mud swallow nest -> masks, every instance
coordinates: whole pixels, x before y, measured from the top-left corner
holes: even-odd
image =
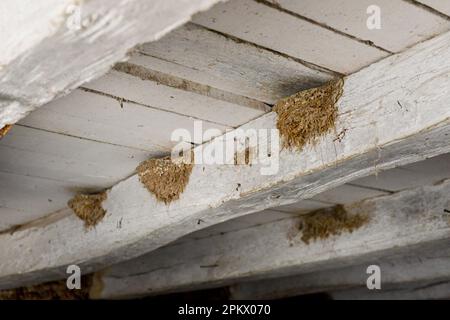
[[[143,162],[136,169],[138,173],[139,179],[150,192],[159,200],[167,204],[175,200],[179,199],[180,195],[185,189],[189,181],[189,178],[193,168],[193,164],[179,161],[173,161],[168,157],[158,159],[150,159]]]
[[[282,147],[287,148],[301,150],[307,143],[311,142],[314,144],[317,138],[324,135],[334,129],[338,112],[336,104],[343,92],[343,80],[339,79],[328,83],[320,87],[302,91],[294,95],[281,100],[275,105],[274,110],[278,115],[277,124],[282,140]]]
[[[103,193],[89,195],[79,194],[72,199],[68,202],[68,206],[72,209],[77,216],[85,222],[85,227],[90,227],[95,226],[98,222],[102,220],[106,213],[102,206],[102,201],[106,200],[107,196],[106,192],[101,192]]]
[[[324,239],[334,235],[339,235],[345,232],[350,232],[350,233],[366,224],[369,220],[368,216],[359,214],[350,215],[342,205],[338,205],[332,208],[320,209],[304,216],[303,216],[299,225],[299,229],[302,233],[301,240],[307,244],[309,244],[311,240]]]

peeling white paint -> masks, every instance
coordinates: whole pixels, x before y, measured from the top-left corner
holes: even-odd
[[[126,58],[128,50],[140,43],[156,40],[172,29],[188,21],[194,13],[207,9],[220,0],[125,0],[112,2],[108,0],[93,0],[81,2],[72,0],[57,0],[23,1],[7,0],[0,3],[0,11],[4,16],[0,21],[0,61],[3,66],[0,70],[0,127],[17,122],[32,110],[61,95],[66,94],[84,83],[100,76],[107,72],[113,64]],[[66,20],[68,16],[67,7],[80,2],[81,16],[87,21],[80,29],[67,27]]]

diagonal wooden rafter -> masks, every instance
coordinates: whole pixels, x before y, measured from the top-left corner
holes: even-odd
[[[449,87],[450,83],[450,33],[420,44],[405,52],[388,58],[345,78],[342,96],[337,103],[338,113],[336,131],[328,134],[315,144],[298,151],[284,149],[279,155],[279,169],[276,175],[261,175],[261,164],[249,166],[217,165],[194,165],[189,182],[179,199],[167,205],[157,201],[140,182],[136,174],[111,188],[102,205],[107,212],[105,217],[94,229],[85,230],[82,222],[68,211],[35,224],[21,227],[13,233],[0,234],[1,251],[0,288],[50,280],[62,277],[67,264],[78,264],[85,273],[144,254],[196,230],[243,215],[309,198],[323,191],[379,170],[413,162],[450,151],[448,140],[450,129]],[[271,112],[241,127],[241,129],[276,129],[277,113]]]
[[[385,290],[389,288],[419,281],[426,282],[450,279],[449,257],[450,225],[450,214],[445,211],[450,205],[450,179],[437,185],[426,186],[364,201],[346,207],[347,217],[364,216],[368,218],[365,223],[351,232],[343,229],[324,238],[311,239],[306,244],[303,237],[306,233],[298,227],[310,216],[296,216],[223,234],[218,233],[208,237],[181,241],[137,258],[109,268],[100,273],[102,288],[97,297],[104,298],[114,298],[195,290],[217,287],[231,284],[231,297],[237,299],[269,299],[351,288],[365,287],[368,276],[366,270],[369,265],[377,265],[381,268],[382,286]],[[315,227],[316,233],[326,222],[331,230],[333,210],[322,210],[322,221]]]
[[[103,0],[82,1],[70,0],[49,0],[20,2],[12,0],[5,0],[0,5],[0,36],[2,40],[0,54],[0,80],[2,84],[0,91],[0,129],[7,125],[14,124],[34,109],[76,88],[86,82],[105,74],[117,62],[125,59],[128,51],[138,44],[158,39],[170,31],[188,21],[193,14],[207,9],[221,0],[166,0],[148,1],[142,0],[120,1],[111,6],[111,1]]]
[[[357,259],[366,263],[340,268],[333,268],[333,260],[325,270],[315,270],[309,273],[285,277],[237,283],[229,288],[231,299],[276,299],[322,292],[341,292],[357,290],[361,292],[362,296],[354,295],[352,299],[364,297],[370,299],[383,298],[385,292],[402,291],[408,288],[419,288],[418,283],[436,284],[447,283],[447,288],[450,281],[450,254],[447,241],[427,243],[419,246],[410,247],[406,250],[398,250],[393,254],[373,257],[369,255],[365,258]],[[370,275],[367,271],[368,267],[375,265],[380,268],[380,280],[381,290],[368,290],[366,284]]]

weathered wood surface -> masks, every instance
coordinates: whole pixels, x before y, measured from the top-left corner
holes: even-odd
[[[36,108],[76,88],[82,84],[104,74],[118,61],[125,59],[128,50],[140,43],[157,40],[170,31],[188,21],[194,13],[207,9],[219,0],[166,0],[148,1],[144,0],[122,1],[113,4],[108,0],[97,0],[86,2],[67,0],[59,1],[53,0],[31,1],[22,2],[13,0],[4,0],[0,5],[0,36],[2,40],[0,54],[0,80],[2,84],[0,91],[0,129],[5,125],[15,123]]]
[[[415,44],[440,34],[450,29],[450,20],[422,8],[411,1],[404,1],[380,0],[375,2],[370,0],[322,0],[318,3],[314,0],[260,0],[264,2],[268,2],[281,9],[314,21],[322,25],[356,38],[360,41],[370,42],[377,46],[393,52],[399,52]],[[380,10],[379,29],[367,27],[367,21],[372,23],[377,21],[373,6]],[[445,1],[436,0],[444,6]]]
[[[440,283],[450,281],[450,252],[448,246],[449,240],[438,242],[433,242],[407,248],[390,255],[372,257],[368,255],[362,260],[366,263],[342,268],[335,268],[331,262],[324,270],[319,270],[301,275],[255,281],[243,282],[230,286],[230,299],[277,299],[322,292],[352,292],[353,290],[362,292],[364,297],[372,297],[383,296],[394,289],[401,291],[406,287],[418,287],[417,282]],[[368,289],[366,284],[370,274],[366,271],[371,264],[380,267],[380,281],[381,289]]]
[[[450,190],[450,179],[441,184],[423,187],[365,201],[346,208],[350,215],[365,215],[370,219],[366,224],[350,233],[344,231],[339,235],[333,235],[325,239],[310,240],[309,244],[302,241],[302,233],[299,229],[300,218],[295,217],[207,238],[171,245],[133,260],[122,263],[105,271],[102,278],[103,290],[100,297],[114,297],[153,294],[221,286],[236,282],[272,278],[339,268],[366,263],[371,264],[379,264],[385,257],[406,256],[412,252],[428,254],[426,248],[443,250],[450,240],[450,214],[446,212],[450,205],[450,199],[446,196]],[[448,259],[437,254],[436,259],[443,258],[439,267],[444,276],[448,275]],[[361,274],[350,281],[357,282],[365,274]],[[399,275],[393,275],[386,280],[392,282]]]
[[[418,282],[407,285],[388,287],[387,290],[376,290],[372,291],[362,288],[333,292],[329,293],[330,297],[337,300],[437,300],[439,299],[446,300],[450,299],[450,279],[445,280],[425,281]]]
[[[448,142],[450,110],[448,103],[450,96],[449,88],[450,34],[446,34],[414,47],[406,52],[389,58],[346,78],[343,95],[338,102],[339,115],[336,125],[336,133],[330,133],[314,146],[309,146],[300,151],[282,150],[279,156],[279,172],[274,175],[261,175],[262,164],[247,166],[219,165],[195,165],[189,183],[179,200],[168,205],[158,202],[144,187],[135,175],[119,183],[108,192],[108,199],[102,204],[108,213],[94,230],[84,231],[83,223],[73,216],[36,228],[31,228],[0,236],[1,250],[0,287],[16,285],[26,281],[40,282],[52,277],[67,264],[77,263],[87,272],[141,255],[164,245],[191,232],[243,215],[271,207],[293,203],[381,169],[405,164],[450,151]],[[241,127],[272,129],[276,127],[276,113],[269,113]],[[345,134],[340,141],[335,137],[344,130]],[[23,248],[31,251],[24,254]]]
[[[244,41],[229,37],[192,23],[188,23],[172,32],[160,40],[155,42],[144,44],[137,49],[147,57],[140,57],[143,65],[147,65],[156,70],[176,76],[181,77],[227,91],[239,94],[271,104],[275,104],[278,100],[302,90],[316,87],[333,78],[334,74],[322,69],[253,45]]]
[[[448,1],[436,0],[414,0],[427,6],[431,8],[448,16],[450,16],[450,4]]]
[[[217,5],[207,12],[194,16],[193,22],[213,30],[236,37],[257,45],[301,60],[316,66],[344,74],[350,74],[364,67],[389,55],[388,51],[360,42],[311,22],[270,7],[258,1],[248,0],[237,0]]]

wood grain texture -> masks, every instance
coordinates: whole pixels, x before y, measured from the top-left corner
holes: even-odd
[[[134,173],[135,166],[148,158],[162,155],[161,151],[147,151],[80,138],[63,134],[59,134],[16,124],[8,135],[0,141],[0,189],[0,219],[1,223],[0,232],[14,225],[26,223],[66,207],[67,201],[78,192],[94,192],[111,186]]]
[[[143,44],[139,49],[147,58],[142,58],[142,63],[156,70],[201,83],[210,85],[216,88],[235,93],[271,104],[275,104],[278,100],[302,90],[318,86],[332,79],[334,74],[299,62],[289,58],[239,40],[225,36],[189,22],[156,42]]]
[[[432,281],[420,281],[401,286],[390,286],[385,290],[376,290],[370,291],[364,288],[360,288],[333,292],[329,293],[331,298],[337,300],[402,300],[448,300],[450,297],[450,279],[439,279]]]
[[[102,204],[108,213],[93,231],[85,232],[81,222],[71,217],[37,228],[20,231],[12,235],[1,235],[0,240],[4,249],[1,253],[0,288],[27,280],[40,281],[50,277],[68,263],[77,263],[87,272],[115,263],[133,258],[162,246],[194,231],[234,218],[271,207],[290,204],[308,198],[332,188],[381,169],[403,165],[450,151],[447,137],[450,132],[449,86],[450,34],[446,34],[420,44],[404,53],[390,57],[346,78],[342,96],[337,104],[339,116],[336,125],[336,131],[325,136],[314,146],[310,146],[301,151],[283,150],[279,155],[279,172],[274,175],[261,175],[262,164],[247,166],[219,165],[195,165],[186,188],[179,200],[168,205],[158,202],[144,187],[135,175],[119,183],[108,191],[108,199]],[[248,128],[276,128],[276,114],[271,112],[241,127],[244,131]],[[32,246],[35,250],[33,255],[20,256],[20,246]],[[66,246],[46,245],[48,239],[59,239],[70,246],[70,251]],[[340,141],[336,137],[344,128],[347,132]],[[195,147],[196,159],[201,149]],[[198,224],[199,219],[205,222]]]
[[[194,16],[193,22],[209,28],[291,56],[321,67],[344,74],[352,73],[390,54],[384,51],[354,40],[307,21],[288,14],[252,0],[237,0],[217,5],[207,12]]]
[[[84,87],[135,102],[164,111],[167,111],[216,124],[223,127],[236,127],[256,118],[270,110],[268,106],[259,101],[214,88],[208,85],[199,84],[188,80],[152,70],[150,65],[142,66],[147,62],[146,56],[132,56],[127,64],[123,64],[126,68],[139,70],[136,75],[115,70],[103,77],[91,83],[87,83]]]
[[[450,30],[450,21],[409,2],[401,0],[380,0],[375,3],[370,0],[355,1],[351,0],[327,0],[323,1],[305,0],[300,1],[294,0],[269,0],[269,2],[289,11],[315,21],[321,24],[358,38],[363,41],[368,41],[392,52],[399,52],[415,44]],[[380,7],[380,29],[369,29],[366,23],[371,13],[367,14],[367,10],[372,4]]]
[[[448,1],[436,0],[413,0],[419,3],[421,3],[430,7],[448,16],[450,16],[450,4]]]
[[[273,294],[287,282],[290,289],[299,294],[332,290],[340,287],[365,285],[366,276],[365,269],[370,264],[381,265],[383,284],[423,280],[432,280],[436,277],[450,277],[448,266],[448,243],[450,239],[450,214],[443,212],[450,204],[450,200],[445,195],[450,191],[450,180],[439,185],[428,186],[370,200],[346,207],[348,214],[363,214],[369,218],[368,223],[350,233],[346,232],[306,244],[301,240],[302,233],[298,228],[301,217],[293,217],[201,239],[176,243],[138,258],[110,268],[104,273],[102,298],[113,298],[209,288],[237,282],[267,279],[298,274],[305,276],[283,281],[266,280],[260,285],[268,284],[266,294]],[[408,264],[408,258],[415,253],[417,258]],[[269,298],[262,296],[254,297],[249,293],[247,299]],[[248,290],[253,288],[249,283]],[[337,269],[344,268],[340,273]]]
[[[24,119],[20,123],[26,126],[93,140],[151,152],[155,154],[167,154],[177,142],[171,140],[171,133],[177,129],[187,129],[193,138],[191,142],[198,144],[203,142],[198,138],[194,139],[194,125],[195,121],[201,120],[180,114],[157,109],[131,102],[124,101],[103,95],[78,89],[67,96],[50,103],[37,110]],[[211,129],[216,129],[221,133],[232,127],[202,120],[202,132]]]
[[[0,80],[2,84],[0,91],[0,127],[15,123],[36,108],[76,88],[82,84],[106,73],[113,64],[126,58],[127,51],[140,43],[157,40],[170,31],[188,21],[193,13],[207,9],[218,0],[161,0],[155,1],[137,0],[129,1],[121,0],[113,5],[107,0],[98,0],[83,2],[72,0],[57,1],[51,0],[18,2],[14,0],[2,1],[0,9],[2,15],[0,33],[2,40],[0,54]],[[79,10],[81,25],[72,26],[67,22],[73,20],[74,9]]]
[[[370,255],[358,260],[364,263],[341,268],[337,268],[331,263],[323,269],[318,269],[311,272],[280,278],[266,279],[237,283],[230,286],[231,299],[277,299],[322,292],[329,292],[333,293],[339,291],[350,292],[354,290],[363,293],[363,297],[371,298],[379,296],[383,297],[385,291],[391,292],[406,287],[419,287],[416,282],[440,282],[450,279],[450,253],[448,247],[448,241],[441,241],[405,248],[396,252],[374,257]],[[367,268],[371,265],[376,265],[380,267],[381,275],[381,290],[368,290],[366,284],[368,277]],[[396,294],[401,298],[406,296]],[[353,299],[357,298],[356,294]]]

